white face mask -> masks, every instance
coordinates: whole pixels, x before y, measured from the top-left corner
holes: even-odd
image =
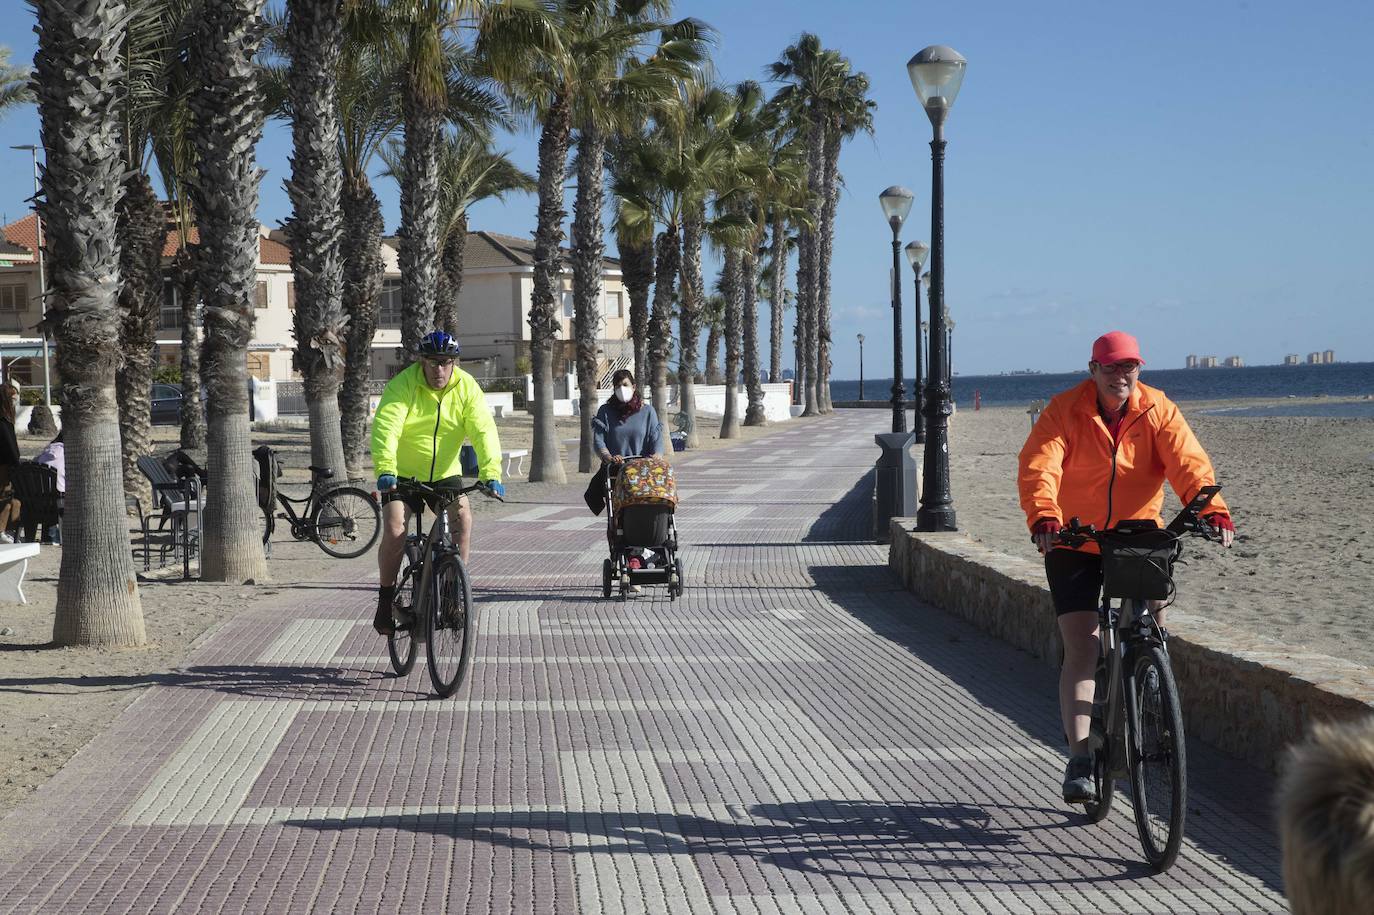
[[[620,402],[625,403],[631,400],[633,396],[633,387],[629,385],[621,385],[616,388],[615,395]]]

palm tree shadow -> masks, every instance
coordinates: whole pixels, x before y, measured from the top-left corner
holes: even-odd
[[[355,699],[361,688],[388,677],[384,672],[338,667],[223,665],[197,665],[169,672],[125,675],[64,677],[22,677],[0,678],[0,692],[39,694],[69,694],[71,690],[58,687],[74,687],[85,691],[118,692],[150,686],[160,686],[217,692],[235,696],[263,698]]]

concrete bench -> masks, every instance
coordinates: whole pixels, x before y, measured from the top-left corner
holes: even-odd
[[[495,403],[488,405],[494,418],[499,419],[504,418],[504,411],[505,409],[503,404]]]
[[[525,448],[501,451],[503,467],[503,477],[517,476],[524,473],[524,462],[529,453]]]
[[[0,544],[0,599],[24,604],[28,603],[22,591],[23,578],[27,568],[28,559],[39,554],[40,546],[36,543],[16,543],[12,544]]]

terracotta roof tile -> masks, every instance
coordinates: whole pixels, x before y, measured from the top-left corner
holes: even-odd
[[[14,245],[18,246],[31,253],[36,249],[37,219],[35,215],[31,213],[19,220],[4,226],[3,231],[4,239]]]
[[[36,237],[36,218],[32,213],[25,217],[3,227],[3,237],[5,242],[23,249],[27,253],[33,253]],[[262,264],[283,265],[290,265],[290,252],[288,247],[282,243],[270,238],[260,237],[260,256]],[[165,238],[162,253],[162,258],[170,258],[176,255],[180,246],[180,233],[174,228],[169,228]],[[198,229],[193,226],[189,231],[189,242],[193,245],[198,244],[200,240]]]

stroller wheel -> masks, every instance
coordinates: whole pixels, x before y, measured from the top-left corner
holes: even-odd
[[[627,599],[629,594],[630,586],[629,576],[626,574],[622,574],[620,579],[619,594],[620,598],[623,600]]]
[[[603,569],[602,592],[603,598],[610,598],[612,593],[613,564],[609,558],[603,561]]]
[[[684,590],[684,576],[682,563],[680,559],[675,559],[673,566],[674,570],[673,583],[676,593],[680,596]]]

